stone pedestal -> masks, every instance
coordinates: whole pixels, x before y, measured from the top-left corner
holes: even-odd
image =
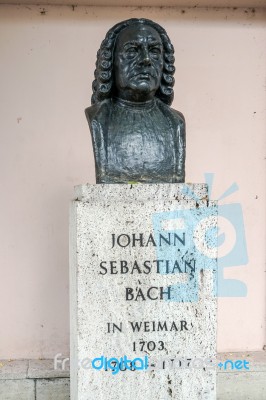
[[[71,235],[70,239],[71,255],[70,275],[71,301],[71,400],[113,400],[117,399],[156,400],[195,400],[216,398],[216,369],[214,363],[216,352],[216,248],[217,208],[216,203],[208,201],[206,184],[167,184],[111,185],[85,185],[77,187],[71,210]]]

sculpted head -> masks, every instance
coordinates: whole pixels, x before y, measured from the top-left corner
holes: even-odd
[[[174,49],[164,29],[159,25],[147,19],[131,19],[119,23],[109,30],[106,35],[97,54],[97,58],[95,74],[95,79],[93,83],[93,89],[92,104],[99,102],[112,97],[117,97],[127,100],[139,102],[149,100],[155,96],[159,98],[167,104],[171,105],[173,99],[174,71]]]

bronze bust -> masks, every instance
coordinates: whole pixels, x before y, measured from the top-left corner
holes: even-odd
[[[173,101],[174,71],[174,49],[166,32],[161,26],[151,20],[134,18],[119,23],[108,31],[97,54],[95,77],[93,84],[92,106],[85,110],[92,137],[96,169],[96,183],[127,183],[131,182],[152,183],[164,183],[185,182],[185,121],[183,115],[170,107]]]

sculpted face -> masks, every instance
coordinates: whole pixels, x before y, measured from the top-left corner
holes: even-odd
[[[158,32],[150,26],[141,24],[135,24],[124,29],[118,36],[115,49],[114,60],[114,71],[117,96],[125,100],[129,100],[138,102],[145,101],[152,99],[160,84],[163,66],[163,46]]]

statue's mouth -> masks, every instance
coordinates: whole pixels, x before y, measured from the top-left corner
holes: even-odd
[[[135,75],[135,76],[141,79],[148,80],[154,76],[150,73],[146,72],[142,72]]]
[[[143,74],[138,74],[137,76],[142,79],[150,79],[151,77],[151,75],[149,74],[145,74],[141,73]]]

